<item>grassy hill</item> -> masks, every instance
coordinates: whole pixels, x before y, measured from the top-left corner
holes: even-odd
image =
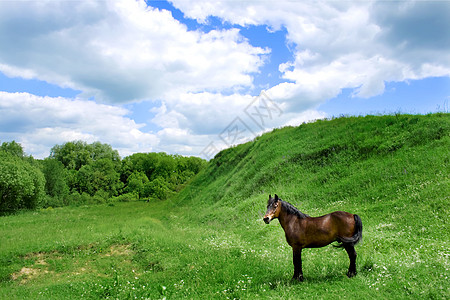
[[[450,235],[449,215],[450,191],[450,114],[433,114],[425,116],[409,115],[346,117],[279,129],[261,136],[254,141],[222,151],[177,196],[166,202],[145,203],[135,202],[76,208],[72,207],[23,213],[0,218],[0,298],[60,299],[65,298],[157,299],[162,298],[271,298],[296,299],[308,296],[315,298],[429,298],[450,298]],[[284,240],[284,232],[276,221],[267,226],[262,220],[268,196],[275,193],[312,217],[342,209],[360,215],[363,221],[363,243],[358,245],[357,276],[349,280],[345,275],[348,265],[348,258],[344,250],[331,247],[304,250],[303,267],[305,282],[298,284],[289,282],[293,272],[290,248]]]

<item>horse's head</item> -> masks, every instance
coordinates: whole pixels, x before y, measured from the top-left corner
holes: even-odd
[[[266,224],[269,224],[271,220],[275,219],[273,218],[278,218],[279,215],[281,210],[281,198],[280,200],[276,194],[275,193],[275,198],[272,198],[270,194],[269,197],[267,208],[267,211],[263,219]]]

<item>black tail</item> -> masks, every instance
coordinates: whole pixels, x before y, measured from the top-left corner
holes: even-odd
[[[355,213],[354,217],[355,223],[355,229],[354,234],[353,236],[349,238],[343,237],[339,237],[338,242],[339,243],[341,244],[336,247],[344,247],[345,245],[349,245],[354,246],[362,240],[362,222],[361,218],[357,215]]]

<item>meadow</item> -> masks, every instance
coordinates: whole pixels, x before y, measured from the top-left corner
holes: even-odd
[[[315,299],[401,299],[405,298],[450,299],[450,227],[449,223],[450,183],[450,114],[433,114],[424,116],[404,115],[339,118],[275,130],[259,137],[251,142],[222,151],[176,195],[167,201],[151,201],[112,202],[99,205],[41,209],[0,217],[0,299],[7,299],[248,299],[296,299],[309,297]],[[285,241],[283,230],[275,220],[268,226],[262,220],[269,193],[276,194],[309,215],[317,216],[336,210],[344,210],[360,215],[363,222],[363,242],[355,247],[358,253],[356,277],[347,279],[348,257],[344,250],[329,246],[318,249],[305,249],[302,256],[305,281],[301,283],[291,282],[293,270],[291,249]]]

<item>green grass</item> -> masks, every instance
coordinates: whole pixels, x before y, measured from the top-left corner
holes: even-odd
[[[223,151],[183,190],[169,201],[152,203],[134,202],[82,207],[70,207],[27,212],[0,218],[0,299],[174,299],[183,298],[206,299],[252,299],[256,298],[285,299],[313,298],[388,299],[415,298],[450,299],[450,244],[449,227],[450,180],[449,176],[450,114],[435,114],[424,116],[398,115],[394,116],[342,118],[276,130],[249,143]],[[283,231],[276,221],[267,226],[261,221],[269,193],[275,193],[307,214],[316,216],[336,210],[346,210],[360,215],[363,221],[363,243],[357,246],[357,276],[350,279],[345,276],[349,262],[345,251],[330,246],[318,249],[305,249],[303,255],[304,283],[292,283],[291,249],[285,241]]]

